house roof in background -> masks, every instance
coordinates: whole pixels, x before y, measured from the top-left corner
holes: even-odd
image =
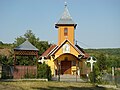
[[[51,45],[41,56],[43,57],[47,57],[51,51],[55,49],[57,46],[58,45],[53,44],[55,45]]]

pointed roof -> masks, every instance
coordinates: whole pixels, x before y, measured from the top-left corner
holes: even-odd
[[[13,49],[16,50],[30,50],[39,51],[36,47],[31,44],[27,39],[25,42]]]
[[[50,55],[54,55],[53,54],[57,52],[55,51],[58,51],[67,41],[79,54],[84,55],[84,53],[80,50],[67,39],[65,40],[64,40],[62,44],[56,48],[53,52],[50,53]]]
[[[63,13],[61,17],[55,26],[57,28],[59,27],[57,26],[66,25],[71,25],[75,27],[76,27],[77,24],[75,23],[70,15],[69,11],[67,7],[67,4],[65,4],[64,12]]]
[[[46,57],[46,58],[55,54],[56,50],[57,51],[67,42],[79,53],[82,55],[84,55],[83,59],[84,58],[85,59],[89,57],[89,55],[88,54],[84,52],[84,50],[77,45],[74,45],[67,39],[64,41],[63,42],[60,46],[54,45],[56,44],[49,46],[51,47],[47,49],[40,57]]]
[[[89,57],[89,56],[90,55],[85,52],[84,51],[81,47],[80,49],[80,46],[76,45],[74,45],[67,39],[64,41],[63,42],[60,46],[56,46],[52,51],[51,49],[51,53],[50,51],[48,55],[52,55],[58,50],[67,42],[80,54],[84,56],[83,58],[85,59]]]

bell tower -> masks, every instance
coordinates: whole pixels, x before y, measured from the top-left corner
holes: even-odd
[[[77,25],[78,24],[74,23],[74,20],[73,22],[71,15],[70,17],[69,11],[67,7],[67,4],[65,3],[64,11],[61,17],[57,23],[55,24],[55,28],[58,28],[58,45],[62,45],[60,44],[67,39],[73,44],[74,44],[74,31]]]

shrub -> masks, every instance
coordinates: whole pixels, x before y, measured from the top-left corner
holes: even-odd
[[[101,76],[101,72],[99,71],[99,67],[95,64],[93,68],[93,72],[90,73],[89,76],[91,82],[94,83],[101,83],[101,78],[102,80]]]
[[[46,65],[48,64],[42,63],[44,64],[38,64],[37,71],[37,77],[40,78],[51,80],[51,71],[50,66]]]
[[[28,72],[24,75],[25,76],[23,77],[27,79],[28,78],[36,78],[36,75],[30,72]]]
[[[89,76],[90,78],[91,83],[95,83],[95,76],[93,72],[91,72]]]

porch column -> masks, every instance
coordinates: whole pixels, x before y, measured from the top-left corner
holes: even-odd
[[[36,51],[36,60],[37,58],[36,62],[36,66],[38,66],[38,57],[39,59],[38,55],[38,51]],[[36,68],[36,79],[37,77],[38,72]]]
[[[77,68],[78,64],[77,66],[78,63],[76,59],[76,83],[77,81],[77,73],[78,75],[77,71],[79,70]]]
[[[14,67],[16,64],[16,54],[14,54]]]
[[[80,77],[80,61],[78,61],[78,74]]]
[[[36,51],[36,60],[37,58],[36,62],[36,66],[38,64],[38,60],[39,56],[38,55],[38,51]]]
[[[61,63],[57,60],[58,70],[58,81],[60,81],[60,67]]]

